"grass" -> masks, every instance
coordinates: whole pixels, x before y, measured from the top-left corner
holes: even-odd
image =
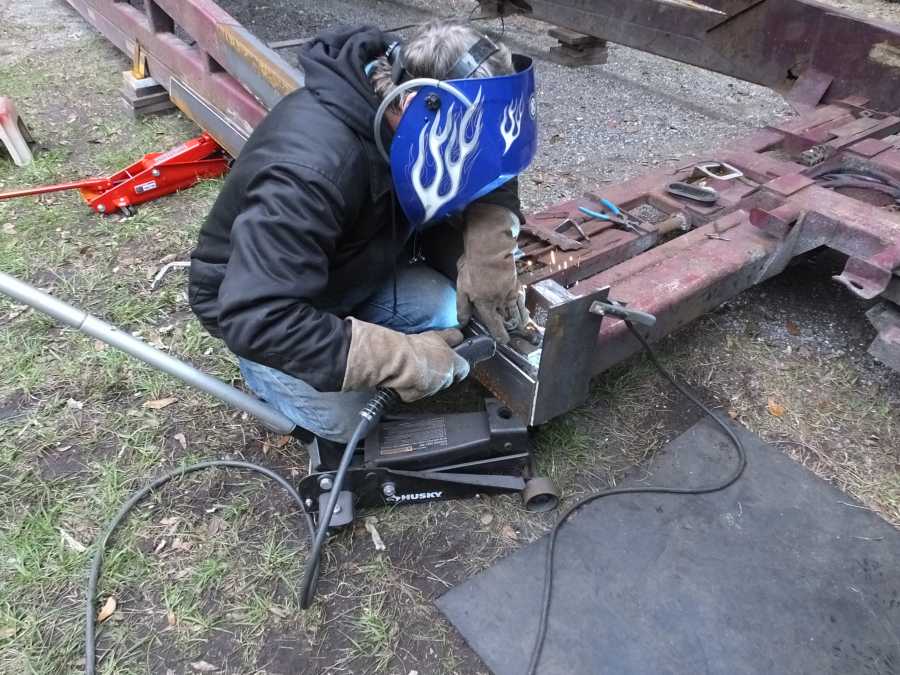
[[[175,428],[209,405],[208,399],[185,389],[157,371],[3,298],[0,302],[0,400],[15,405],[14,413],[0,422],[0,474],[5,485],[0,498],[0,629],[5,643],[0,651],[0,672],[68,673],[80,657],[81,588],[91,550],[79,551],[63,542],[61,531],[89,546],[101,526],[135,489],[164,466],[182,461],[171,448]],[[211,180],[192,191],[144,207],[132,218],[96,216],[72,193],[0,203],[0,268],[177,353],[194,354],[195,361],[223,374],[235,371],[221,354],[203,355],[213,344],[196,325],[173,322],[171,316],[187,311],[180,283],[167,283],[151,294],[147,283],[164,255],[185,256],[194,241],[199,224],[221,184]],[[125,64],[103,41],[91,38],[45,54],[40,63],[28,59],[0,72],[0,90],[12,94],[40,144],[35,163],[23,171],[0,159],[0,182],[5,188],[114,172],[148,152],[163,149],[198,132],[177,114],[135,123],[120,113],[115,75]],[[204,636],[223,620],[207,603],[238,574],[228,550],[209,558],[201,550],[180,550],[178,570],[162,564],[145,541],[154,509],[142,506],[116,536],[105,563],[101,596],[117,596],[121,610],[104,631],[103,672],[142,672],[146,663],[136,626],[152,637],[157,615],[175,610],[191,639],[172,643],[171,649],[203,650]],[[214,448],[229,432],[230,414],[213,405],[210,426],[194,442],[211,440]],[[145,410],[142,402],[175,395],[180,402],[168,413]],[[60,88],[59,72],[68,72],[70,86]],[[278,562],[275,549],[267,551],[271,566]]]
[[[359,657],[364,657],[375,662],[371,665],[375,671],[386,671],[394,656],[396,640],[399,629],[394,620],[387,611],[385,606],[386,602],[384,595],[367,597],[353,623],[353,633],[349,638],[353,644],[355,654]]]
[[[334,538],[327,549],[319,600],[304,613],[297,594],[306,547],[303,526],[289,501],[270,485],[236,471],[213,471],[172,482],[136,510],[112,540],[99,594],[116,597],[120,609],[101,629],[102,673],[189,672],[191,662],[206,660],[225,672],[432,673],[477,672],[481,666],[434,608],[431,599],[546,531],[555,515],[528,515],[515,495],[388,510],[376,514],[387,551],[378,553],[361,522]],[[250,419],[91,339],[0,296],[0,672],[55,674],[80,670],[83,588],[93,540],[121,503],[152,476],[201,459],[227,456],[254,459],[296,478],[305,472],[303,451],[295,443],[280,447]],[[868,374],[853,359],[784,353],[784,345],[729,326],[712,316],[661,345],[665,362],[753,429],[900,524],[900,480],[897,476],[898,401],[889,381],[866,385]],[[192,319],[185,300],[183,272],[174,272],[156,292],[148,284],[164,259],[185,259],[222,181],[205,181],[189,191],[145,205],[131,218],[94,216],[73,193],[0,203],[0,267],[229,381],[238,380],[234,359]],[[147,152],[168,148],[199,131],[178,114],[134,122],[121,113],[115,88],[124,60],[99,38],[80,38],[0,70],[0,90],[12,95],[42,145],[34,165],[23,171],[0,158],[0,189],[114,172]],[[625,471],[652,461],[653,453],[693,418],[643,360],[638,358],[596,379],[589,404],[536,432],[538,467],[564,487],[566,500],[620,480]],[[788,412],[777,419],[765,409],[768,398],[778,398]],[[170,396],[178,401],[160,411],[146,409],[143,403]],[[473,385],[459,407],[481,394]],[[62,532],[88,549],[67,544]]]

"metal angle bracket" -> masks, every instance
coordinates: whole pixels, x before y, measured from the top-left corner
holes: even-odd
[[[869,354],[895,371],[900,373],[900,308],[890,302],[883,302],[871,308],[867,313],[867,318],[876,329],[878,334],[868,350]]]
[[[843,272],[833,278],[859,297],[868,300],[874,299],[885,292],[895,277],[895,270],[900,270],[900,243],[885,248],[869,258],[851,257],[847,260]]]
[[[475,373],[479,380],[530,426],[539,425],[578,406],[587,399],[593,370],[594,350],[603,316],[591,313],[590,308],[595,301],[608,301],[609,288],[605,287],[583,295],[575,295],[554,280],[543,280],[529,287],[527,304],[532,314],[544,328],[544,338],[539,360],[535,365],[531,365],[502,351],[476,368]]]

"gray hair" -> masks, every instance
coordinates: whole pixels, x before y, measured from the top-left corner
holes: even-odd
[[[447,78],[452,68],[463,54],[484,36],[467,22],[458,20],[437,19],[422,24],[405,44],[402,53],[404,67],[412,78],[422,77],[443,80]],[[492,55],[475,70],[471,77],[489,77],[514,73],[511,51],[503,44],[495,41],[498,51]],[[376,60],[370,77],[374,90],[382,101],[396,86],[392,79],[392,66],[385,55]],[[393,101],[389,108],[394,112],[400,112],[400,98]]]

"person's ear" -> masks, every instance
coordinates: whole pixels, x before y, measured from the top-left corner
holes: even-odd
[[[405,111],[415,97],[417,92],[410,92],[403,96],[400,104],[401,114]]]
[[[415,92],[411,92],[401,97],[399,103],[399,112],[395,112],[394,107],[389,107],[385,114],[385,118],[392,129],[395,131],[406,109],[413,99],[415,95]]]

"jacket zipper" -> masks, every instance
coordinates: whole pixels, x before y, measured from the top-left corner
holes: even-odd
[[[423,254],[418,232],[416,232],[413,237],[412,256],[410,259],[410,264],[414,264],[425,261],[425,258]]]

